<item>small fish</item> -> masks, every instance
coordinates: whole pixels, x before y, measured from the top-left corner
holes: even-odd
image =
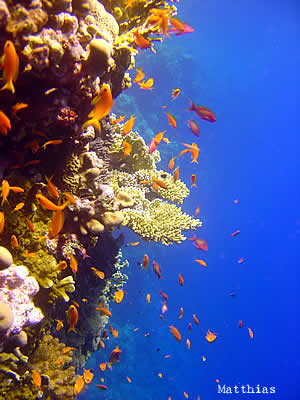
[[[196,183],[194,182],[196,182],[196,178],[197,178],[195,174],[192,174],[191,177],[191,184],[192,182],[191,187],[197,187]]]
[[[119,359],[122,352],[119,348],[117,345],[110,355],[109,360],[110,363],[115,363],[119,362]]]
[[[192,328],[192,324],[190,322],[188,325],[188,332],[190,332]]]
[[[166,302],[163,302],[161,307],[161,311],[163,315],[165,313],[169,310],[168,309]]]
[[[95,274],[96,276],[103,280],[105,277],[105,275],[103,271],[100,271],[93,267],[91,267],[91,269]]]
[[[174,337],[178,342],[181,342],[181,336],[177,328],[173,326],[169,326],[170,330],[170,331]]]
[[[206,357],[204,356],[202,356],[202,361],[205,362],[206,361]]]
[[[119,333],[117,330],[113,329],[112,332],[113,337],[116,338],[118,337]]]
[[[108,387],[106,385],[100,384],[96,384],[96,387],[102,390],[107,390]]]
[[[41,378],[41,376],[38,371],[34,369],[32,372],[32,378],[34,383],[38,389],[40,389],[42,381]]]
[[[136,83],[140,82],[144,79],[145,75],[145,74],[142,70],[142,68],[136,68],[137,74],[133,82]]]
[[[210,122],[216,122],[216,117],[212,111],[207,108],[203,106],[197,105],[196,107],[195,105],[191,99],[190,100],[190,107],[186,110],[195,111],[196,113],[201,119],[206,120]]]
[[[180,286],[183,286],[184,284],[184,279],[181,273],[180,273],[178,277],[178,279]]]
[[[90,384],[94,376],[94,374],[88,369],[84,369],[83,376],[84,381],[86,384]]]
[[[251,328],[248,328],[249,335],[252,340],[254,337],[254,336],[253,332]]]
[[[155,139],[154,137],[149,145],[148,143],[148,153],[151,154],[155,151],[157,150],[157,146],[158,146],[155,140]]]
[[[124,297],[124,292],[123,290],[119,290],[115,292],[114,295],[114,299],[118,304],[121,303]]]
[[[198,159],[200,149],[199,148],[197,144],[193,142],[192,145],[184,143],[182,143],[185,147],[189,148],[184,150],[178,155],[180,156],[187,152],[189,152],[191,153],[192,163],[198,163],[197,159]]]
[[[195,213],[196,218],[199,214],[200,212],[200,206],[199,204],[196,208]]]
[[[123,153],[125,157],[129,156],[132,150],[132,148],[131,144],[125,141],[123,141]]]
[[[70,257],[70,266],[74,274],[76,274],[78,269],[78,264],[77,260],[73,254],[71,254]]]
[[[162,140],[164,135],[166,131],[166,130],[159,132],[155,135],[154,140],[155,141],[157,145],[159,145],[161,141]]]
[[[19,102],[14,105],[13,104],[11,111],[12,109],[12,118],[15,119],[20,119],[17,116],[17,112],[28,107],[28,104],[20,102]]]
[[[142,89],[148,90],[152,90],[154,82],[153,78],[149,78],[147,81],[143,81],[138,83],[139,87]]]
[[[73,347],[68,346],[66,347],[62,350],[62,354],[66,354],[71,351],[76,349]]]
[[[85,303],[89,302],[88,301],[86,298],[82,298],[81,301]]]
[[[45,178],[47,182],[47,186],[48,192],[53,198],[57,200],[59,198],[59,194],[57,189],[55,185],[52,182],[52,177],[48,178],[46,175]]]
[[[0,90],[8,90],[15,94],[15,89],[13,84],[16,80],[18,76],[19,70],[19,57],[17,53],[14,45],[12,41],[6,40],[4,47],[4,54],[1,60],[3,67],[3,76],[6,82],[4,86]]]
[[[151,302],[151,296],[152,295],[148,294],[146,295],[146,299],[149,305]]]
[[[160,31],[163,36],[163,40],[167,35],[169,38],[168,29],[169,21],[169,17],[166,11],[162,9],[155,8],[151,8],[153,9],[150,9],[150,15],[147,19],[145,23],[145,25],[149,24],[154,26],[155,27],[159,27]]]
[[[238,260],[238,263],[241,264],[245,261],[244,257],[240,257]]]
[[[169,160],[168,168],[170,172],[174,167],[175,163],[174,159],[175,161],[175,157],[172,157],[170,161]]]
[[[24,202],[19,202],[21,203],[18,203],[15,207],[12,212],[15,212],[21,210],[24,206]]]
[[[96,310],[101,312],[106,315],[106,316],[111,317],[112,313],[107,309],[101,306],[100,306],[96,308]]]
[[[65,192],[63,193],[66,198],[68,198],[66,199],[70,201],[69,202],[75,205],[77,204],[77,203],[76,199],[70,194]]]
[[[25,256],[23,257],[33,258],[37,256],[38,255],[34,252],[27,252],[23,254]]]
[[[162,378],[163,374],[162,376],[162,373],[158,373],[158,377],[161,378]]]
[[[196,315],[194,313],[193,315],[193,319],[195,323],[195,324],[199,325],[199,321]]]
[[[201,250],[204,251],[208,251],[208,246],[205,240],[197,238],[195,233],[193,237],[194,238],[190,238],[188,239],[193,241],[196,248]]]
[[[175,88],[177,89],[173,89],[171,95],[172,100],[175,100],[179,95],[181,91],[179,88]]]
[[[204,260],[200,259],[195,259],[196,262],[204,267],[207,267],[207,264]]]
[[[66,310],[67,319],[69,327],[68,332],[72,330],[73,331],[76,333],[77,333],[75,327],[78,322],[78,312],[75,306],[74,305],[70,305],[67,311]]]
[[[10,131],[11,129],[11,124],[10,120],[4,112],[0,110],[0,132],[2,135],[7,136],[9,130]]]
[[[58,90],[58,88],[57,88],[53,87],[55,88],[51,88],[45,91],[44,94],[45,95],[47,96],[52,93]]]
[[[162,180],[156,179],[158,178],[153,177],[152,180],[153,187],[155,183],[156,186],[159,186],[161,188],[168,189],[167,183],[166,185]]]
[[[178,167],[174,170],[173,174],[173,178],[174,184],[179,178],[179,169]]]
[[[183,25],[184,31],[182,31],[182,29],[179,30],[173,26],[174,27],[169,28],[168,31],[170,33],[175,33],[175,36],[180,36],[186,33],[190,33],[194,32],[194,28],[185,23],[181,24]]]
[[[171,143],[170,140],[166,137],[164,137],[163,140],[166,144],[170,144]]]
[[[240,234],[241,231],[239,230],[234,231],[236,232],[231,233],[231,236],[234,237]]]
[[[116,125],[117,123],[121,122],[125,119],[126,115],[120,115],[120,117],[112,120],[111,123],[112,125]]]
[[[101,127],[99,121],[109,114],[111,109],[113,105],[113,100],[112,95],[109,84],[104,83],[100,89],[100,93],[94,98],[91,103],[94,107],[92,111],[89,113],[88,117],[89,119],[83,124],[83,128],[84,128],[90,125],[94,126],[100,133],[101,131]]]
[[[190,350],[191,344],[189,339],[187,337],[186,342],[186,343],[188,350]]]
[[[62,270],[66,269],[68,265],[67,262],[63,260],[63,261],[60,262],[57,266],[57,270]]]
[[[107,364],[108,363],[101,363],[99,366],[101,371],[104,372],[106,368]]]
[[[56,210],[58,211],[54,211],[53,214],[50,225],[48,234],[51,239],[55,238],[60,232],[62,230],[64,223],[64,211],[60,210]]]
[[[36,198],[40,203],[42,206],[49,210],[56,211],[65,209],[69,203],[69,201],[68,200],[60,206],[59,206],[55,204],[47,198],[41,194],[36,194]]]
[[[74,305],[78,308],[80,307],[78,303],[79,302],[77,302],[73,299],[71,300]]]
[[[146,39],[139,33],[138,28],[137,28],[132,32],[135,38],[135,43],[137,46],[138,47],[142,49],[146,49],[150,47],[151,45],[150,41]]]
[[[217,336],[214,332],[213,334],[210,330],[208,330],[206,336],[205,335],[206,340],[210,343],[214,342],[216,340]]]
[[[181,319],[183,316],[183,314],[184,310],[182,306],[180,309],[179,317],[177,318]]]
[[[134,327],[133,332],[137,332],[140,328],[135,328]]]
[[[84,381],[83,376],[79,376],[75,383],[74,388],[76,396],[77,395],[81,392],[84,386]]]
[[[138,240],[137,242],[133,242],[126,244],[129,246],[135,247],[139,245],[140,243]]]
[[[12,236],[11,234],[11,239],[10,243],[11,241],[11,246],[14,247],[18,247],[19,245],[17,237],[13,234]]]
[[[132,381],[127,375],[126,377],[127,380],[130,384]]]
[[[0,240],[1,238],[1,234],[3,233],[5,224],[5,216],[3,212],[1,210],[0,213]]]
[[[165,293],[161,291],[160,290],[160,294],[165,301],[168,301],[168,295]]]
[[[175,17],[171,18],[170,16],[170,22],[173,27],[178,31],[176,32],[183,34],[184,32],[184,24],[177,18],[173,18]]]
[[[167,359],[171,357],[171,355],[165,355],[164,358]]]
[[[57,140],[51,140],[44,143],[41,147],[41,149],[42,147],[44,151],[48,145],[58,145],[63,143],[63,140],[59,139],[55,139]]]
[[[132,130],[136,117],[135,118],[132,114],[130,118],[130,119],[125,122],[123,126],[122,135],[124,136],[128,134]]]
[[[236,199],[232,201],[235,203],[233,204],[238,204],[239,202],[240,201]]]
[[[158,279],[161,279],[162,278],[161,273],[161,269],[159,265],[156,261],[153,261],[153,270],[156,275],[157,275]]]
[[[149,258],[147,254],[145,254],[143,258],[142,265],[143,265],[143,269],[146,270],[147,265],[148,267],[149,262]]]
[[[241,320],[239,320],[239,325],[238,323],[240,329],[241,328],[243,327],[243,321]]]
[[[170,112],[167,112],[169,113],[165,113],[167,114],[169,123],[171,127],[175,128],[177,127],[177,123],[175,117],[170,114]]]
[[[201,136],[200,135],[200,128],[198,124],[193,120],[189,120],[188,119],[187,124],[193,134],[197,137]]]

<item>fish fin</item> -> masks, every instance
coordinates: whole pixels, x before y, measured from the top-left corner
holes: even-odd
[[[6,83],[0,90],[8,90],[12,92],[14,95],[15,91],[13,83],[13,81],[11,80],[9,81],[6,82]]]
[[[77,333],[76,329],[73,327],[69,327],[68,332],[71,331],[75,332],[76,333]]]
[[[195,105],[191,99],[189,99],[191,103],[189,109],[188,107],[187,111],[191,111],[189,110],[194,111],[196,109]]]

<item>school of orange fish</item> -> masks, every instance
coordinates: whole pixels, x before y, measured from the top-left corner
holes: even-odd
[[[70,202],[76,204],[76,199],[68,193],[60,193],[49,177],[45,177],[49,196],[59,204],[56,204],[41,193],[36,194],[37,201],[46,209],[53,211],[53,215],[48,233],[49,238],[54,238],[59,234],[64,224],[64,210]],[[98,95],[92,101],[93,108],[83,126],[93,125],[96,130],[101,131],[100,120],[109,115],[113,102],[112,96],[109,84],[103,84]],[[193,32],[193,28],[175,18],[168,17],[163,10],[153,9],[146,23],[159,27],[163,38],[172,34],[179,36],[185,33]],[[18,78],[19,66],[19,58],[12,42],[6,41],[0,65],[4,72],[3,76],[6,82],[0,90],[8,90],[15,94],[14,81]],[[7,136],[12,127],[12,122],[18,118],[18,112],[30,106],[23,103],[16,103],[11,110],[11,119],[0,109],[0,134]],[[190,98],[190,105],[187,111],[193,111],[200,119],[211,122],[216,122],[216,118],[213,112],[204,106],[196,105]],[[77,334],[76,325],[78,321],[78,303],[73,301],[66,311],[69,330]],[[144,81],[145,75],[141,68],[137,68],[137,73],[133,81],[143,90],[152,90],[155,80],[151,77]],[[9,193],[23,193],[25,189],[15,186],[11,186],[7,180],[3,180],[1,186],[2,201],[1,206],[8,202]],[[90,385],[95,374],[89,370],[84,370],[82,375],[76,381],[74,389],[76,395],[80,393],[85,385]],[[63,139],[47,140],[42,143],[35,139],[27,143],[27,147],[31,149],[34,154],[50,145],[58,145],[62,143]],[[108,367],[112,371],[112,365],[119,362],[122,351],[117,345],[111,353],[107,361],[100,364],[100,369],[103,373]],[[185,148],[177,156],[181,157],[190,152],[192,163],[198,163],[199,148],[196,142],[190,144],[182,143]],[[157,149],[162,140],[169,145],[170,141],[165,135],[166,129],[156,134],[148,146],[150,154]],[[137,28],[134,32],[136,46],[140,49],[150,48],[154,52],[151,41],[144,38]],[[58,263],[57,270],[65,270],[69,264],[75,275],[79,264],[74,256],[70,254],[69,261],[63,260]],[[122,133],[124,137],[133,130],[135,118],[132,114],[123,124]],[[209,250],[205,240],[195,236],[191,239],[196,248],[205,252]],[[187,120],[187,126],[196,137],[200,137],[200,126],[195,120]],[[167,189],[167,185],[158,179],[154,178],[150,181],[141,181],[140,184],[151,184],[156,191],[159,187]],[[179,179],[179,168],[175,166],[175,156],[170,159],[168,166],[170,171],[174,170],[173,175],[174,183]],[[159,292],[163,299],[160,318],[164,320],[164,314],[167,310],[168,294]],[[168,326],[171,333],[178,343],[182,341],[181,332],[173,325]],[[32,370],[32,379],[38,389],[41,385],[41,377],[38,371]],[[161,266],[153,259],[152,268],[158,279],[162,278]],[[172,128],[177,129],[177,122],[175,117],[170,111],[166,113],[169,124]],[[205,338],[209,343],[213,343],[217,338],[217,333],[212,332],[208,329]],[[101,301],[96,309],[110,318],[111,313]],[[0,210],[0,239],[5,227],[5,213]],[[124,291],[120,290],[114,293],[114,299],[116,303],[121,303],[124,297]],[[132,151],[131,144],[123,140],[124,156],[129,156]],[[25,163],[21,163],[12,168],[18,168],[39,163],[38,158]],[[106,329],[101,334],[100,346],[105,349],[105,343],[108,333]],[[182,93],[178,87],[171,91],[171,100],[173,101]],[[145,271],[149,263],[149,256],[145,254],[140,265]],[[94,275],[100,279],[105,279],[104,273],[91,266]],[[18,202],[10,212],[16,213],[24,207],[24,202]],[[118,118],[110,120],[113,125],[124,121],[126,116],[122,115]],[[109,323],[109,331],[114,338],[118,338],[118,332]],[[11,244],[15,247],[19,246],[18,237],[11,235]],[[24,218],[29,230],[34,231],[34,225],[29,219]],[[95,384],[99,389],[107,390],[103,376],[100,384]],[[58,331],[64,327],[63,321],[57,320],[56,330]],[[194,259],[200,266],[207,267],[206,261],[200,259]],[[181,272],[178,277],[179,286],[184,286],[184,279]],[[191,177],[191,187],[196,186],[196,176],[194,173]],[[67,347],[63,350],[63,354],[75,350],[71,347]],[[200,324],[197,316],[193,313],[193,320],[195,324]],[[191,348],[190,338],[186,338],[187,350]],[[36,253],[25,253],[24,257],[35,257]],[[182,319],[184,310],[181,306],[178,319]],[[47,139],[46,135],[41,132],[36,132],[36,135]],[[197,217],[200,212],[200,205],[194,210]],[[146,302],[151,303],[151,296],[148,292]],[[253,331],[248,327],[249,335],[253,340]],[[138,246],[140,242],[128,243],[133,247]],[[238,230],[232,233],[232,237],[236,236],[241,232]],[[239,265],[245,261],[242,256],[238,261]],[[188,333],[192,328],[192,323],[188,324]],[[243,323],[240,319],[238,326],[243,328]],[[127,375],[126,380],[131,384],[131,380]],[[42,236],[40,240],[44,240],[47,236]],[[184,396],[188,399],[188,394],[184,392]],[[64,362],[58,358],[57,363]],[[132,6],[129,0],[127,7]],[[134,328],[135,333],[140,328]],[[86,298],[81,302],[88,302]],[[157,373],[160,378],[163,374]],[[238,200],[233,200],[236,205]],[[203,361],[207,360],[204,355]],[[88,257],[86,253],[83,258]],[[164,357],[169,358],[170,354]]]

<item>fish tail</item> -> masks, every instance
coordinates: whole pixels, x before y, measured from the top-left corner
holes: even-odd
[[[101,126],[99,122],[96,118],[93,118],[88,120],[81,126],[84,128],[85,128],[90,125],[91,125],[95,128],[96,128],[99,133],[101,132]]]
[[[15,89],[13,83],[13,81],[12,80],[8,80],[6,83],[0,90],[8,90],[12,92],[13,94],[15,93]]]
[[[188,107],[187,111],[195,111],[196,109],[196,108],[192,100],[193,99],[189,99],[191,103],[189,109]]]
[[[71,325],[68,330],[69,331],[67,332],[72,331],[76,333],[78,332],[76,331],[75,327],[71,327]]]

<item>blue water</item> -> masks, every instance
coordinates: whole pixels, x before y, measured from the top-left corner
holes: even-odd
[[[162,45],[155,45],[157,55],[146,51],[137,56],[136,63],[155,82],[153,91],[143,91],[134,85],[115,101],[114,113],[137,115],[136,126],[148,142],[159,130],[168,129],[166,135],[173,143],[160,145],[162,160],[158,167],[166,170],[170,158],[184,148],[180,143],[196,141],[201,150],[198,165],[190,163],[189,154],[179,160],[181,178],[189,185],[192,172],[197,175],[197,188],[192,188],[190,197],[182,204],[183,211],[193,214],[197,205],[201,207],[200,217],[204,227],[197,229],[197,236],[207,241],[210,250],[206,253],[197,250],[190,241],[168,247],[142,241],[138,247],[124,247],[123,254],[130,261],[129,278],[123,303],[113,305],[111,323],[119,332],[119,339],[110,339],[105,350],[92,355],[86,367],[95,369],[96,375],[91,385],[77,398],[119,400],[131,399],[150,400],[184,399],[184,390],[194,400],[200,395],[201,400],[297,400],[300,392],[299,305],[300,226],[299,203],[299,155],[300,23],[300,4],[295,0],[277,1],[188,1],[179,2],[179,18],[195,28],[195,33],[164,40]],[[217,378],[222,386],[246,385],[275,388],[276,394],[218,394]],[[189,104],[188,97],[214,111],[217,117],[215,124],[199,120],[194,113],[185,111]],[[119,362],[111,371],[100,372],[98,363],[107,361],[109,354],[117,344],[123,351]],[[161,265],[164,279],[159,281],[149,266],[146,272],[137,265],[145,253]],[[201,125],[200,139],[193,136],[186,125],[187,119],[196,119]],[[160,320],[161,290],[169,295],[168,308],[165,321]],[[177,130],[169,127],[162,105],[177,118]],[[183,342],[177,343],[169,331],[168,325],[175,325],[182,334]],[[207,329],[218,333],[216,341],[210,344],[204,339]],[[140,239],[135,234],[124,228],[127,243]],[[174,102],[170,101],[171,89],[181,88],[181,94]],[[104,377],[108,390],[103,392],[94,387]],[[205,269],[193,261],[202,257],[209,264]],[[178,275],[181,271],[186,282],[182,288],[178,283]],[[191,322],[194,312],[199,317],[199,326]],[[188,336],[191,342],[191,350],[187,350],[185,342]],[[178,319],[180,306],[184,308],[183,319]],[[248,326],[254,331],[253,341],[248,335]],[[146,302],[146,293],[151,293],[151,305]],[[242,232],[235,238],[230,234],[238,229]],[[192,332],[188,335],[188,322],[193,324]],[[240,319],[245,325],[241,328],[237,327]],[[243,256],[245,263],[236,262]],[[126,375],[131,378],[132,384],[127,382]]]

